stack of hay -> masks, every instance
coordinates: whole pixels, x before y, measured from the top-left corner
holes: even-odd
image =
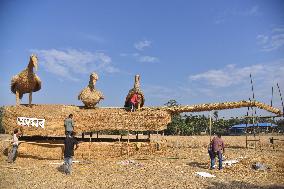
[[[45,124],[44,128],[39,127],[25,126],[21,126],[25,135],[54,136],[60,136],[64,135],[65,128],[64,127],[64,121],[67,116],[72,113],[74,115],[75,131],[78,133],[85,131],[115,130],[145,131],[157,131],[164,130],[169,122],[171,121],[171,115],[168,111],[162,110],[144,110],[133,112],[129,112],[122,108],[103,108],[87,109],[75,106],[65,105],[33,105],[32,107],[20,106],[8,106],[4,107],[4,113],[2,123],[6,133],[11,133],[13,129],[19,127],[17,124],[17,117],[21,117],[45,119]]]

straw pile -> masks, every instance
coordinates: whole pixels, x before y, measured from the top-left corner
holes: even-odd
[[[157,150],[153,154],[145,155],[136,154],[141,150],[133,151],[134,155],[128,156],[115,157],[125,144],[113,143],[113,145],[106,143],[90,144],[93,151],[88,160],[88,143],[81,144],[75,153],[74,161],[78,159],[79,163],[72,163],[72,176],[66,176],[62,171],[60,150],[59,146],[55,149],[51,148],[35,149],[39,145],[25,144],[19,145],[19,155],[14,164],[9,164],[6,162],[7,156],[0,154],[0,183],[1,189],[20,188],[65,188],[72,185],[72,188],[110,188],[119,189],[127,187],[140,189],[149,188],[214,188],[232,188],[236,189],[253,188],[269,189],[270,188],[283,188],[284,184],[283,143],[281,148],[277,149],[267,148],[263,150],[240,148],[236,148],[235,145],[244,140],[245,136],[237,137],[223,138],[226,146],[226,152],[223,157],[227,160],[238,160],[239,162],[230,166],[224,166],[223,171],[215,170],[209,170],[209,158],[207,150],[207,145],[209,141],[209,136],[205,137],[196,136],[188,137],[173,136],[169,137],[163,137],[169,142],[174,141],[178,141],[179,145],[171,147],[162,148],[162,155]],[[251,167],[255,162],[260,162],[271,169],[266,170],[256,170]],[[206,178],[197,176],[195,172],[207,172],[216,176],[215,178]],[[108,146],[112,146],[108,153],[110,156],[96,154],[102,154],[101,150],[107,152]],[[85,155],[81,159],[80,153],[84,150]],[[149,150],[146,144],[144,149],[143,143],[141,149]],[[47,160],[37,160],[44,156]],[[0,134],[0,147],[3,146]],[[192,142],[196,142],[197,146],[192,146]],[[97,148],[96,145],[101,145],[103,148]],[[265,141],[269,143],[266,137]],[[53,155],[49,151],[53,151]]]
[[[129,112],[122,108],[104,108],[86,109],[81,107],[66,105],[33,105],[32,107],[20,106],[8,106],[4,107],[4,113],[2,123],[6,133],[11,133],[13,129],[19,127],[17,124],[17,117],[21,117],[45,119],[45,124],[44,128],[39,127],[23,126],[23,131],[25,135],[58,136],[64,135],[65,129],[63,125],[65,119],[71,112],[74,116],[75,130],[78,133],[85,131],[115,130],[149,131],[165,130],[166,126],[171,120],[171,115],[169,112],[162,110],[144,110],[133,112]]]
[[[74,151],[74,155],[76,159],[99,159],[114,158],[126,156],[129,148],[129,155],[146,155],[152,154],[155,150],[155,143],[143,143],[139,142],[139,150],[137,147],[137,143],[130,143],[127,146],[126,142],[122,143],[122,142],[109,143],[103,142],[104,143],[88,142],[81,142],[78,149]],[[48,141],[37,141],[35,142],[29,142],[20,144],[19,151],[19,157],[23,157],[27,158],[31,157],[37,159],[41,159],[58,160],[62,159],[63,155],[63,140],[61,144],[56,144],[51,141],[47,142]]]

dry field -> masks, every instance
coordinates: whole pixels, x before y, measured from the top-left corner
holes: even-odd
[[[7,157],[1,152],[0,159],[0,188],[115,188],[207,188],[284,188],[284,142],[279,141],[275,141],[274,150],[269,143],[269,136],[260,136],[261,144],[256,144],[256,149],[254,149],[254,141],[249,144],[249,149],[245,149],[245,137],[241,136],[233,136],[223,137],[227,146],[225,157],[228,160],[236,159],[240,160],[238,163],[225,167],[223,171],[213,170],[209,170],[209,158],[207,152],[208,136],[174,137],[166,137],[151,135],[151,143],[132,143],[129,147],[129,158],[127,155],[127,144],[118,142],[112,143],[81,143],[74,159],[80,162],[73,164],[73,174],[67,177],[62,171],[61,164],[61,146],[53,146],[22,143],[19,148],[19,157],[13,165],[6,162]],[[270,168],[262,171],[252,169],[252,163],[259,162],[264,164]],[[212,174],[216,176],[215,178],[206,178],[195,175],[199,171],[204,171]],[[7,136],[0,136],[0,146],[2,151],[9,145],[5,141]],[[284,136],[275,136],[273,138],[284,139]],[[158,142],[159,150],[156,149]]]

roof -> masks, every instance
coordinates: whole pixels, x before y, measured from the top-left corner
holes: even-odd
[[[232,126],[231,129],[236,128],[234,129],[239,129],[249,127],[276,127],[277,125],[270,123],[256,123],[254,124],[241,124]]]

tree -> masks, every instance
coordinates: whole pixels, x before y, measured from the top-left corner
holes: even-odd
[[[218,115],[219,117],[218,112],[216,109],[213,113],[213,115],[215,119],[216,122],[218,119]]]
[[[163,104],[169,107],[176,106],[178,106],[179,105],[176,100],[172,99],[170,99],[167,103]]]

